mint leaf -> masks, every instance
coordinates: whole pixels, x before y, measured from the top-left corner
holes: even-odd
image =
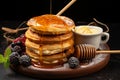
[[[5,53],[4,57],[8,59],[10,54],[12,53],[10,52],[12,52],[10,48],[8,47],[5,51],[4,55]]]
[[[0,63],[3,63],[4,67],[7,68],[8,68],[10,64],[9,57],[11,53],[12,52],[10,48],[9,47],[5,50],[4,57],[1,53],[0,56]]]
[[[4,57],[1,53],[0,56],[0,63],[4,63]]]
[[[10,48],[8,47],[5,52],[4,59],[4,67],[7,68],[8,68],[10,64],[9,57],[12,52]]]

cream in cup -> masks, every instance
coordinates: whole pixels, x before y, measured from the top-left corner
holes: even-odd
[[[81,26],[76,26],[74,30],[73,28],[72,30],[74,34],[74,39],[75,45],[82,44],[89,44],[93,45],[97,50],[102,42],[102,44],[103,44],[108,42],[109,38],[109,33],[105,32],[103,32],[103,29],[101,27],[95,26],[83,25],[79,25]],[[102,37],[106,37],[105,38],[103,41]]]

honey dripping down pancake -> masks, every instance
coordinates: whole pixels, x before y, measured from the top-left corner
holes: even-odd
[[[61,62],[62,59],[62,62],[66,62],[67,61],[66,58],[70,56],[72,53],[73,55],[74,49],[72,46],[71,48],[66,50],[63,52],[52,55],[45,55],[40,57],[42,57],[42,61],[38,54],[36,54],[28,49],[26,51],[28,55],[32,58],[33,62],[37,63],[38,64],[40,62],[47,64],[57,64]]]
[[[52,60],[52,57],[54,59],[58,58],[60,56],[60,58],[63,57],[62,55],[60,54],[64,52],[62,52],[58,54],[54,54],[54,55],[44,55],[44,59],[46,59],[46,58],[50,58],[50,60]],[[26,52],[29,52],[27,54],[30,55],[32,58],[34,58],[34,59],[39,59],[39,54],[37,54],[30,50],[28,49],[26,49]],[[54,56],[55,56],[55,57]],[[56,56],[57,56],[57,57]],[[65,56],[64,57],[65,57]]]
[[[73,47],[73,40],[71,39],[65,41],[59,42],[61,43],[49,44],[38,44],[33,42],[28,39],[27,39],[25,43],[26,47],[30,49],[31,50],[32,50],[37,54],[42,54],[40,53],[41,51],[43,55],[48,55],[55,54],[61,52],[66,49],[69,49],[72,45]],[[40,51],[40,52],[39,53],[39,51]]]
[[[68,57],[74,53],[74,47],[73,34],[71,30],[75,27],[73,20],[67,17],[63,16],[58,16],[50,14],[51,15],[47,14],[43,15],[34,17],[29,20],[28,20],[27,24],[29,27],[29,29],[25,32],[26,40],[25,44],[26,46],[26,52],[31,58],[34,66],[35,65],[39,66],[52,65],[59,65],[64,64],[67,60]]]

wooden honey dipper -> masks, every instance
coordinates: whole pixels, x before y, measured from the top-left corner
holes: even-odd
[[[79,44],[81,45],[76,45],[75,48],[75,56],[80,60],[89,60],[93,58],[98,54],[100,53],[103,54],[109,54],[116,53],[120,53],[120,50],[95,50],[97,49],[93,46],[89,44]]]

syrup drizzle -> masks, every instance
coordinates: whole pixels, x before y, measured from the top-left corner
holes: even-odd
[[[42,55],[43,57],[42,49],[42,45],[40,45],[39,50],[39,60],[41,64],[42,62]]]

